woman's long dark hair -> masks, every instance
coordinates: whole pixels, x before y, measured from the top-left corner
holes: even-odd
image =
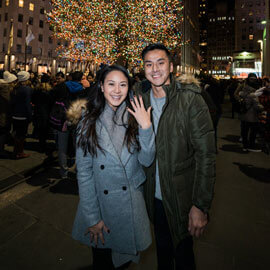
[[[123,67],[118,65],[112,65],[110,66],[105,66],[98,72],[95,85],[91,89],[88,96],[87,109],[80,125],[77,130],[77,136],[79,136],[77,146],[82,148],[86,156],[87,151],[92,155],[97,155],[97,148],[103,150],[99,144],[98,137],[96,131],[96,122],[99,117],[104,110],[106,104],[106,100],[103,93],[101,89],[101,85],[103,85],[106,78],[109,73],[113,71],[121,71],[128,80],[128,93],[126,98],[124,102],[126,102],[126,106],[132,108],[130,101],[131,79],[129,75],[127,70]],[[128,122],[126,126],[125,142],[129,151],[132,144],[135,144],[139,148],[141,148],[137,139],[138,131],[138,125],[136,120],[130,113],[128,116]],[[122,120],[123,118],[125,111],[122,116]]]

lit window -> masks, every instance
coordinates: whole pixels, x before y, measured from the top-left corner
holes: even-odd
[[[19,7],[24,7],[24,0],[19,0]]]
[[[6,6],[9,6],[9,0],[6,0]]]
[[[249,13],[249,16],[253,16],[253,12],[251,10]]]
[[[29,4],[29,9],[30,11],[34,11],[34,4],[32,3]]]
[[[254,36],[253,35],[249,35],[249,40],[253,40]]]

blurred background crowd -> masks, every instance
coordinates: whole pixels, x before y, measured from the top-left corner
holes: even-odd
[[[25,139],[30,136],[38,142],[38,151],[45,154],[49,157],[58,157],[61,178],[67,178],[70,167],[75,166],[75,137],[76,127],[70,125],[66,116],[66,112],[71,103],[77,99],[86,98],[91,94],[91,90],[99,74],[84,74],[78,70],[66,75],[59,71],[54,77],[49,72],[38,75],[37,73],[24,71],[12,72],[1,70],[0,75],[0,159],[20,159],[30,157],[24,150]],[[217,80],[210,76],[201,75],[197,76],[201,83],[202,95],[208,106],[215,130],[217,139],[218,125],[222,112],[222,105],[228,96],[231,104],[231,118],[239,117],[239,130],[240,140],[243,145],[243,151],[264,152],[269,154],[270,136],[270,85],[269,78],[257,78],[256,74],[252,73],[244,80]],[[133,74],[133,83],[144,80],[143,73]],[[13,152],[4,150],[6,144],[13,145]]]

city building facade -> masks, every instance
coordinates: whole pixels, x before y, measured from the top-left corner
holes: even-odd
[[[266,4],[265,0],[251,0],[247,1],[241,0],[236,0],[235,5],[235,51],[233,65],[233,74],[238,77],[246,77],[248,73],[255,72],[258,76],[262,76],[263,48],[263,31],[265,27],[262,23],[265,19]]]
[[[52,37],[52,31],[46,17],[46,11],[50,11],[50,5],[49,1],[41,0],[0,0],[0,69],[2,68],[11,70],[20,69],[32,70],[39,73],[50,71],[54,74],[60,70],[65,72],[72,69],[72,63],[57,58],[56,47],[62,43],[64,46],[68,46],[68,42],[54,39]],[[27,35],[29,43],[27,47],[26,43],[26,39]]]
[[[198,73],[200,64],[198,59],[199,53],[199,31],[198,8],[198,0],[187,0],[183,1],[184,7],[183,13],[184,20],[182,26],[183,40],[183,44],[181,47],[181,60],[177,68],[177,73]]]
[[[207,65],[208,73],[217,78],[228,78],[231,76],[233,55],[235,48],[235,16],[233,7],[230,7],[227,2],[217,2],[215,6],[208,10],[208,16],[207,39]]]
[[[265,0],[251,0],[247,1],[243,0],[236,0],[235,3],[235,52],[245,51],[252,52],[256,51],[260,51],[260,45],[257,41],[262,40],[264,26],[261,22],[265,20]]]
[[[198,59],[200,63],[200,72],[207,73],[207,55],[208,33],[207,35],[208,27],[208,1],[206,0],[199,0],[199,34],[200,32],[199,41],[199,59]]]
[[[85,70],[85,63],[72,63],[58,57],[56,48],[60,45],[69,46],[68,42],[63,40],[58,40],[52,37],[53,32],[47,20],[46,14],[51,8],[50,1],[42,0],[0,0],[0,69],[13,70],[30,70],[40,73],[49,71],[53,74],[59,71],[68,72],[72,70]],[[183,0],[184,10],[184,18],[181,30],[183,34],[183,44],[179,46],[179,53],[176,57],[176,71],[179,73],[192,73],[199,72],[200,61],[199,58],[199,32],[198,9],[198,0]]]

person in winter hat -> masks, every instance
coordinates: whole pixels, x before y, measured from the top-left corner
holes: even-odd
[[[6,142],[8,134],[9,134],[11,125],[10,112],[10,94],[12,91],[17,80],[17,77],[13,74],[8,71],[4,71],[3,74],[3,79],[0,79],[0,110],[1,108],[0,115],[0,157],[5,158],[5,157],[9,157],[9,153],[4,150],[4,146]]]
[[[29,154],[24,153],[24,144],[28,129],[28,126],[32,119],[32,109],[31,100],[32,90],[29,86],[28,80],[30,79],[30,73],[26,71],[21,71],[17,74],[18,80],[18,84],[14,88],[11,94],[11,110],[13,129],[15,133],[14,142],[14,157],[17,159],[29,157]]]

